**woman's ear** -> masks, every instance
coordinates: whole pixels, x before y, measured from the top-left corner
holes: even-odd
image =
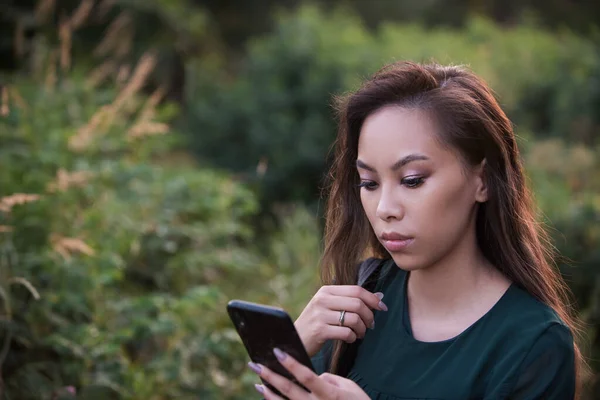
[[[480,164],[476,168],[476,187],[475,200],[478,202],[483,203],[488,200],[488,195],[486,173],[486,159],[484,158]]]

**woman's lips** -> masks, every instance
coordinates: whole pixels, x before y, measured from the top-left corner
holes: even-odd
[[[408,238],[406,239],[384,239],[383,238],[382,243],[387,250],[391,252],[396,252],[401,251],[407,248],[414,240],[413,238]]]

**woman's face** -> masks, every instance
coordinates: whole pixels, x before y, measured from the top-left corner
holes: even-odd
[[[365,120],[360,133],[358,148],[357,169],[361,180],[360,194],[362,205],[374,232],[400,268],[407,270],[426,268],[437,263],[456,249],[463,248],[464,240],[474,239],[476,203],[488,200],[481,176],[481,168],[466,167],[457,152],[441,144],[438,138],[438,127],[423,111],[390,106],[373,113]]]

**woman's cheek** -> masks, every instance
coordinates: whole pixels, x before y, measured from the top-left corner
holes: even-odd
[[[365,189],[361,189],[360,197],[364,212],[372,225],[373,224],[376,213],[378,201],[377,197],[375,192],[370,192]]]

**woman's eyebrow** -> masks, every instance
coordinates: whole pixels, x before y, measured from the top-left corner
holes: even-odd
[[[356,163],[357,168],[364,169],[373,172],[375,172],[375,169],[371,167],[365,163],[358,159],[357,158]]]
[[[395,171],[401,168],[407,164],[414,161],[425,160],[430,160],[427,156],[418,153],[414,153],[406,156],[402,158],[392,165],[391,170]],[[375,169],[357,158],[356,163],[357,168],[364,169],[372,172],[376,172]]]

